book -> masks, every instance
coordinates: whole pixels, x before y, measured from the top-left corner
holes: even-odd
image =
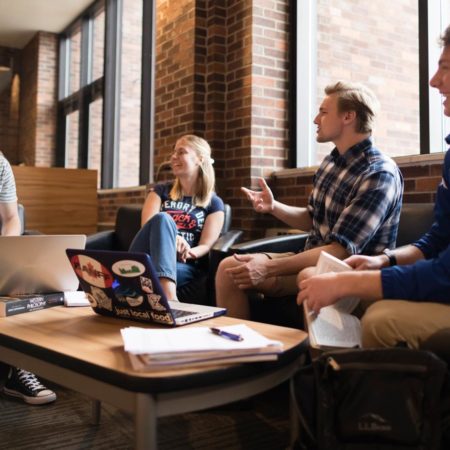
[[[64,304],[64,292],[54,292],[56,293],[38,294],[23,294],[12,296],[0,296],[0,317],[10,316],[22,313],[30,312]]]
[[[304,301],[304,313],[309,335],[310,344],[313,348],[322,349],[361,347],[361,330],[359,318],[351,314],[359,302],[359,299],[354,297],[342,298],[334,304],[321,309],[317,316],[313,311],[309,310],[307,303]],[[330,272],[340,272],[352,270],[350,266],[344,262],[326,252],[322,251],[319,257],[316,269],[316,274],[320,274]]]
[[[171,329],[149,329],[134,327],[128,327],[121,330],[125,350],[128,352],[134,370],[155,370],[247,362],[276,360],[283,347],[281,342],[268,339],[245,324],[238,324],[219,328],[226,335],[239,335],[240,340],[235,340],[216,334],[208,327],[195,327]]]

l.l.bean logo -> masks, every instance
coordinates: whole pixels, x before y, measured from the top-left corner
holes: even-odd
[[[141,263],[137,261],[131,260],[122,260],[118,261],[112,265],[112,271],[117,275],[124,277],[137,277],[141,275],[141,274],[145,272],[145,266]]]

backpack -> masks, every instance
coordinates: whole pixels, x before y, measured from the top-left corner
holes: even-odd
[[[291,394],[299,422],[300,434],[293,448],[300,449],[331,449],[335,450],[378,449],[416,449],[431,450],[441,448],[441,441],[447,446],[447,435],[450,417],[449,406],[450,391],[446,364],[431,352],[398,348],[386,349],[362,349],[340,350],[325,353],[313,361],[310,366],[300,370],[291,381]]]

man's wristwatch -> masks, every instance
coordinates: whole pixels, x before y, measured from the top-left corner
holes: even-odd
[[[387,256],[389,261],[389,266],[393,266],[397,265],[397,260],[395,255],[391,250],[386,248],[387,249],[383,250],[383,254]]]

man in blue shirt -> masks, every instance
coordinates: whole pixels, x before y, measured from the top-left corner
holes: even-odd
[[[362,339],[364,347],[390,347],[405,341],[411,348],[419,348],[422,342],[441,329],[450,329],[450,148],[445,155],[442,180],[437,190],[435,209],[435,221],[430,230],[417,242],[377,256],[352,256],[345,261],[356,270],[337,274],[333,273],[311,276],[311,272],[301,272],[298,278],[300,290],[297,303],[307,302],[309,308],[317,312],[323,307],[335,303],[338,299],[349,296],[357,296],[361,298],[374,301],[364,314],[362,321]],[[438,69],[430,81],[431,86],[438,89],[443,98],[444,114],[450,118],[450,25],[441,38],[443,49],[439,61]],[[450,145],[450,134],[445,141]]]

